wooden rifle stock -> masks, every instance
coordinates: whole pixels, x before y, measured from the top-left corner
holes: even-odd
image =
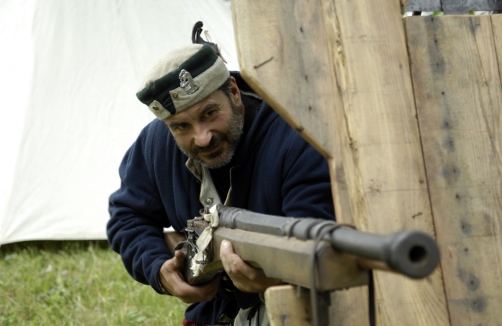
[[[208,250],[208,261],[201,275],[195,277],[190,268],[190,259],[196,254],[195,241],[209,223],[200,217],[189,221],[184,236],[178,233],[166,233],[166,241],[173,254],[176,244],[186,252],[185,269],[185,278],[188,283],[194,285],[204,284],[224,269],[219,257],[221,241],[226,240],[231,242],[236,253],[251,266],[263,269],[268,277],[276,278],[288,283],[310,288],[312,258],[314,251],[317,255],[316,272],[316,291],[321,292],[367,284],[369,280],[367,269],[377,269],[398,272],[414,278],[425,277],[433,271],[439,261],[439,251],[435,242],[429,235],[419,231],[410,231],[400,232],[386,236],[360,232],[352,229],[334,227],[335,222],[309,218],[287,218],[254,213],[246,210],[218,205],[220,224],[214,231],[212,244]],[[323,228],[335,228],[324,236],[315,249],[315,235],[321,233]]]

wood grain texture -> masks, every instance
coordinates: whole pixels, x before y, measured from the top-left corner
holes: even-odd
[[[277,286],[267,289],[264,296],[267,308],[267,312],[271,326],[282,326],[286,325],[297,326],[311,326],[311,313],[309,297],[305,296],[298,297],[294,286],[290,285],[285,285],[283,286]]]
[[[334,291],[331,295],[330,318],[330,325],[333,326],[369,325],[368,294],[368,289],[367,285],[362,287],[354,287],[340,291]]]
[[[232,2],[237,49],[243,76],[292,126],[329,160],[337,219],[342,222],[353,223],[360,229],[384,234],[403,229],[419,229],[435,234],[416,116],[401,9],[400,0],[356,1],[299,1],[275,2],[242,0]],[[391,274],[375,272],[378,325],[445,325],[449,323],[441,272],[440,268],[425,280],[414,281]],[[346,325],[367,325],[367,305],[364,291],[357,289],[336,294],[336,302],[342,307],[352,307],[351,311],[337,311],[332,317]]]
[[[406,19],[407,32],[416,101],[437,238],[440,245],[447,301],[452,325],[500,325],[502,318],[502,150],[502,115],[501,60],[502,18],[495,16],[443,16],[439,17],[411,17]]]
[[[421,229],[434,235],[434,230],[413,96],[403,22],[400,16],[400,3],[391,1],[356,2],[348,1],[322,1],[328,46],[332,58],[335,84],[342,96],[343,110],[334,110],[337,133],[335,153],[330,161],[338,203],[337,207],[342,219],[350,218],[358,228],[366,228],[372,232],[385,233],[402,229]],[[439,269],[426,280],[414,281],[391,274],[375,272],[377,319],[378,325],[445,325],[449,323],[444,294],[441,269]]]
[[[326,108],[333,107],[332,81],[326,70],[329,65],[321,14],[317,0],[307,0],[305,1],[282,2],[270,4],[265,1],[233,1],[232,6],[237,50],[243,77],[281,116],[324,156],[330,157],[329,149],[333,147],[332,140],[324,136],[329,130],[331,124],[329,120],[330,116],[326,114]]]
[[[222,240],[227,240],[232,243],[234,251],[244,260],[254,267],[262,268],[268,277],[276,278],[288,283],[310,288],[310,275],[311,259],[315,243],[312,239],[304,241],[293,238],[258,233],[220,227],[214,231],[214,250],[213,257],[220,257],[219,246]],[[358,285],[368,284],[368,273],[360,269],[357,263],[357,257],[336,251],[327,242],[321,242],[317,248],[318,263],[316,279],[323,281],[316,284],[316,291],[330,291]],[[217,258],[205,268],[211,272],[215,266],[222,266]]]

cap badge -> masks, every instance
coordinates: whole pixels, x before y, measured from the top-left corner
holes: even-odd
[[[199,88],[199,86],[194,82],[192,77],[191,74],[184,69],[182,69],[179,75],[180,83],[180,87],[184,89],[185,90],[187,94],[192,94],[196,92]]]

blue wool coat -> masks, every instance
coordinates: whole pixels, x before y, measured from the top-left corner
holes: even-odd
[[[163,263],[171,257],[164,242],[163,227],[171,227],[180,232],[186,225],[186,221],[200,215],[199,210],[203,208],[199,201],[200,183],[185,166],[187,158],[178,148],[169,130],[163,121],[155,120],[144,128],[137,139],[127,152],[120,166],[121,188],[110,196],[109,212],[111,217],[107,227],[107,234],[112,248],[119,253],[128,272],[139,282],[151,285],[158,293],[162,293],[159,284],[159,271]],[[263,102],[246,136],[239,144],[231,171],[232,203],[234,207],[244,208],[259,213],[296,217],[312,217],[335,219],[327,161],[309,145],[280,117],[264,102]],[[187,320],[204,324],[217,324],[222,315],[233,318],[240,308],[245,309],[259,303],[259,295],[240,292],[229,281],[221,281],[218,296],[210,302],[193,304],[186,311]],[[238,79],[241,89],[247,87]]]

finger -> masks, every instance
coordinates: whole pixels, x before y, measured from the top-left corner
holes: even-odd
[[[222,262],[223,267],[235,286],[240,289],[246,292],[249,292],[249,280],[247,276],[241,273],[241,269],[244,269],[247,264],[233,251],[233,247],[231,243],[227,241],[222,241],[220,248],[220,258]]]
[[[235,253],[234,252],[233,247],[230,241],[227,240],[223,240],[220,245],[220,258],[222,258],[224,256],[228,256]]]
[[[211,300],[217,293],[220,280],[220,277],[215,277],[210,283],[200,286],[193,286],[187,283],[186,282],[182,274],[182,270],[180,267],[184,265],[185,255],[182,251],[176,251],[175,256],[165,263],[165,269],[161,267],[161,278],[165,280],[163,284],[167,291],[186,303],[202,302]]]
[[[261,277],[266,277],[262,269],[254,268],[242,260],[237,254],[233,254],[230,258],[232,263],[231,264],[232,268],[231,269],[234,274],[239,275],[243,278],[253,281]]]
[[[220,258],[222,262],[224,268],[227,273],[232,273],[233,269],[234,269],[233,264],[233,255],[235,255],[232,244],[228,241],[227,240],[223,240],[220,246]]]
[[[235,254],[232,244],[229,241],[223,240],[220,246],[220,258],[222,261],[224,268],[228,274],[233,274],[238,277],[242,277],[254,279],[256,276],[256,270],[242,260],[239,255]],[[244,274],[239,276],[238,274]]]
[[[180,284],[178,289],[180,294],[178,296],[183,302],[188,303],[198,302],[209,301],[215,296],[218,291],[220,281],[220,277],[218,276],[213,279],[213,280],[206,284],[201,286],[192,286],[184,282]]]
[[[242,291],[247,292],[263,292],[268,287],[276,284],[280,282],[280,280],[267,277],[262,269],[255,268],[243,261],[239,255],[234,252],[232,244],[228,241],[224,240],[220,245],[220,258],[226,272],[236,287]]]
[[[172,267],[176,269],[180,269],[183,267],[185,259],[185,253],[181,250],[177,250],[175,253],[174,260],[173,258],[173,263]]]

